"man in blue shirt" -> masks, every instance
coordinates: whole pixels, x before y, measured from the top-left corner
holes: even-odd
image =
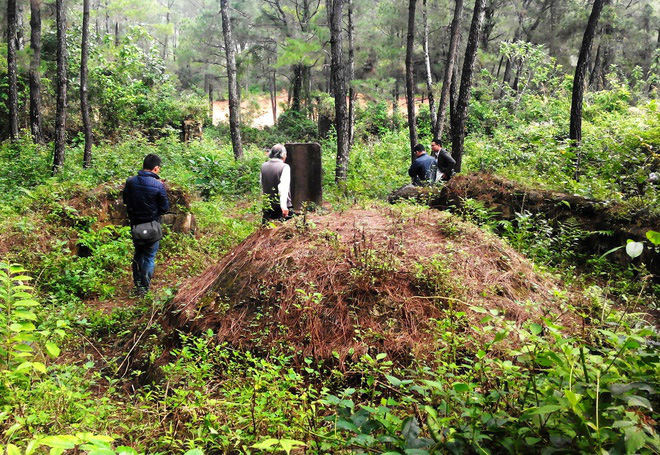
[[[162,162],[158,155],[150,154],[144,158],[142,170],[138,171],[137,175],[129,178],[126,182],[123,192],[123,200],[127,207],[128,216],[132,227],[145,223],[160,222],[161,215],[165,214],[170,209],[166,189],[159,176],[161,169]],[[155,257],[159,247],[159,239],[150,242],[141,240],[133,239],[135,251],[132,263],[133,278],[137,293],[142,296],[148,292],[155,267]]]
[[[412,180],[413,185],[419,186],[431,183],[432,177],[432,167],[437,162],[434,158],[426,154],[425,147],[421,144],[417,144],[414,148],[416,157],[409,169],[408,173]]]

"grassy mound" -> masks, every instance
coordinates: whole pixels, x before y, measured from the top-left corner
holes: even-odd
[[[550,312],[563,314],[551,291],[559,285],[550,278],[537,275],[529,262],[498,239],[448,214],[411,207],[389,207],[374,209],[351,209],[342,213],[318,214],[288,222],[277,227],[260,229],[200,276],[192,278],[182,286],[166,311],[162,322],[165,332],[200,333],[212,329],[218,341],[247,349],[268,349],[278,345],[290,347],[296,354],[321,358],[337,357],[339,361],[368,352],[385,352],[392,358],[406,363],[411,357],[427,357],[439,347],[433,333],[440,328],[436,322],[449,312],[465,312],[469,315],[462,330],[471,331],[487,310],[496,309],[515,321],[536,320]],[[564,316],[563,324],[571,327],[570,317]],[[481,336],[474,330],[475,340]]]

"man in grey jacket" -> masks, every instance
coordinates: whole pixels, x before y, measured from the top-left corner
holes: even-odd
[[[260,177],[261,185],[263,192],[266,196],[267,200],[264,207],[263,216],[263,223],[273,220],[289,219],[292,214],[292,202],[290,190],[291,178],[290,166],[285,163],[287,156],[287,152],[285,146],[281,144],[275,144],[269,152],[269,160],[262,165]]]

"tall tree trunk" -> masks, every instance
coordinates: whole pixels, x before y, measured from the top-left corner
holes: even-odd
[[[166,30],[164,38],[163,49],[163,58],[164,62],[167,58],[168,50],[168,31]],[[166,24],[169,26],[171,18],[170,19],[171,12],[169,6],[166,15]]]
[[[227,64],[228,86],[229,105],[230,117],[230,131],[234,155],[235,159],[241,159],[243,155],[241,136],[239,122],[239,114],[240,104],[236,77],[237,77],[234,42],[232,36],[230,19],[228,9],[228,0],[221,0],[222,25],[224,38]]]
[[[355,78],[355,30],[353,17],[354,9],[354,0],[348,0],[348,76],[347,81],[349,85],[349,96],[348,119],[348,140],[351,147],[354,143],[355,111],[356,98],[357,94],[352,83]]]
[[[41,104],[41,77],[40,73],[41,55],[41,10],[42,0],[30,0],[31,10],[31,17],[30,21],[31,31],[30,44],[32,52],[30,63],[29,77],[30,91],[30,123],[32,136],[35,143],[42,144],[44,141],[42,129]]]
[[[581,141],[582,108],[582,104],[585,86],[585,77],[588,61],[588,57],[598,21],[604,4],[604,0],[595,0],[593,7],[583,38],[574,78],[572,96],[572,103],[570,117],[570,139],[574,141],[578,147]]]
[[[104,4],[105,18],[105,31],[106,35],[110,35],[110,26],[108,4],[108,0],[105,0]]]
[[[424,44],[423,42],[424,51],[426,74],[427,94],[429,103],[429,107],[431,123],[431,132],[434,137],[435,135],[435,124],[437,116],[433,88],[433,83],[430,58],[429,45],[429,36],[428,13],[427,0],[423,0],[423,13],[424,35]]]
[[[443,132],[446,115],[447,105],[449,101],[453,75],[457,57],[460,39],[460,27],[463,8],[463,0],[456,0],[455,5],[454,15],[451,26],[451,33],[450,42],[444,74],[440,103],[438,107],[437,118],[434,129],[434,137],[441,138]]]
[[[19,0],[17,4],[16,15],[16,47],[18,51],[22,51],[25,47],[24,32],[24,7],[23,2]]]
[[[326,5],[330,30],[331,57],[331,77],[333,84],[335,103],[335,124],[337,136],[337,156],[335,180],[338,184],[345,182],[347,178],[349,159],[350,146],[347,133],[346,104],[346,89],[344,71],[343,44],[342,32],[343,6],[344,0],[326,0]]]
[[[500,93],[501,98],[505,93],[505,84],[509,84],[511,79],[511,75],[514,62],[513,58],[507,58],[507,61],[503,77],[503,85],[502,89]],[[521,12],[518,15],[518,25],[513,38],[514,43],[520,40],[522,33],[522,27],[524,16]]]
[[[89,23],[90,9],[89,0],[83,0],[83,18],[82,31],[81,54],[80,81],[80,93],[81,113],[83,124],[85,140],[83,166],[85,168],[91,167],[93,137],[92,132],[92,127],[89,109],[88,96],[88,68],[89,46]]]
[[[60,171],[65,159],[66,133],[67,84],[68,86],[67,73],[67,58],[66,35],[66,17],[64,0],[56,0],[57,51],[56,55],[57,65],[56,111],[55,132],[55,147],[53,165],[53,175]]]
[[[407,35],[406,58],[405,64],[406,68],[406,93],[407,105],[408,123],[410,144],[411,162],[415,157],[414,148],[418,141],[416,126],[414,78],[413,71],[413,56],[414,46],[415,24],[416,0],[409,0],[408,11],[408,26]]]
[[[273,124],[277,126],[277,90],[276,71],[273,70],[270,74],[270,80],[271,106],[273,118]]]
[[[485,7],[484,15],[484,19],[483,32],[482,31],[481,36],[482,50],[487,51],[490,40],[490,36],[495,26],[494,16],[496,9],[495,0],[490,0]]]
[[[120,45],[120,40],[119,23],[117,20],[115,23],[115,47],[119,47]]]
[[[474,69],[474,65],[479,43],[479,37],[483,21],[485,0],[476,0],[468,39],[463,68],[461,76],[461,83],[458,98],[456,102],[456,115],[452,122],[452,152],[453,156],[456,161],[455,170],[460,173],[462,162],[463,149],[465,134],[465,126],[467,119],[467,111],[469,103]]]
[[[599,45],[597,49],[596,56],[594,60],[594,64],[591,72],[588,84],[589,87],[596,91],[600,90],[601,86],[600,85],[600,78],[602,62],[601,53],[601,45]]]
[[[293,68],[292,93],[291,110],[299,112],[302,112],[303,84],[303,64],[295,64]]]
[[[8,0],[7,5],[7,61],[8,85],[8,99],[7,99],[9,115],[9,133],[12,140],[17,138],[19,133],[18,126],[18,101],[17,78],[16,45],[16,0]]]

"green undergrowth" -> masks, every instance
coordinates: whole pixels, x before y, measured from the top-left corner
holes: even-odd
[[[638,262],[613,271],[607,258],[584,259],[577,247],[589,234],[569,223],[554,228],[538,217],[522,212],[514,221],[499,223],[483,204],[467,201],[463,218],[500,234],[543,269],[559,273],[576,288],[571,294],[549,289],[562,304],[562,313],[523,323],[513,323],[510,315],[457,303],[444,306],[427,337],[440,348],[432,356],[403,365],[378,352],[326,360],[302,359],[286,345],[258,354],[217,343],[213,333],[183,338],[166,357],[161,341],[168,336],[156,321],[183,281],[197,276],[259,227],[261,203],[258,175],[265,148],[291,139],[284,132],[314,140],[311,122],[290,115],[283,130],[246,133],[245,159],[235,162],[225,130],[209,129],[205,139],[184,145],[173,135],[150,141],[138,135],[114,144],[102,142],[94,148],[93,167],[83,171],[81,145],[69,147],[63,172],[51,178],[52,146],[35,146],[26,138],[0,145],[0,326],[0,446],[10,454],[75,451],[97,453],[300,453],[380,453],[411,455],[450,453],[659,453],[657,430],[659,371],[657,330],[647,322],[649,275]],[[567,97],[523,96],[515,106],[510,99],[494,100],[475,93],[466,145],[465,171],[491,171],[524,183],[623,203],[631,216],[658,214],[657,187],[648,177],[657,170],[658,112],[656,101],[629,108],[624,87],[586,97],[583,145],[578,151],[567,146]],[[166,232],[157,258],[156,291],[140,301],[129,296],[131,244],[126,226],[106,225],[74,208],[73,200],[103,185],[117,188],[139,168],[146,153],[157,153],[164,159],[162,177],[190,197],[198,229],[194,235]],[[392,190],[406,184],[410,155],[407,133],[382,103],[360,110],[346,184],[335,185],[335,133],[322,140],[324,200],[336,212],[384,199]],[[441,297],[452,291],[452,271],[436,256],[410,270]],[[608,273],[607,284],[597,288],[582,276],[578,260],[590,260],[594,275]],[[372,270],[383,270],[396,258],[381,252],[367,258]],[[420,121],[421,142],[430,141],[423,112]],[[424,208],[400,205],[402,219]],[[616,309],[607,297],[614,288],[622,303]],[[475,312],[482,315],[477,325],[467,316]]]

